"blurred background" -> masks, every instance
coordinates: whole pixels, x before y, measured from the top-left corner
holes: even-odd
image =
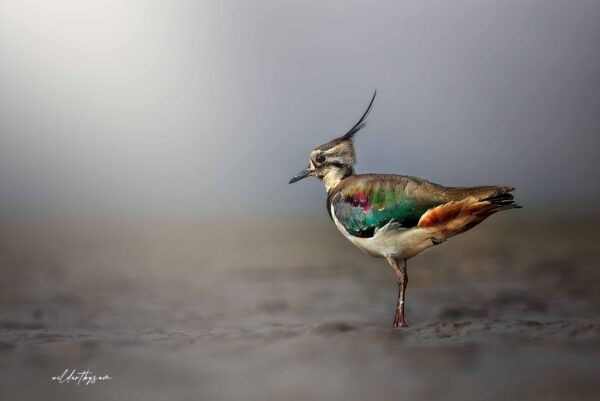
[[[141,397],[148,399],[424,399],[486,397],[494,399],[595,399],[600,356],[600,267],[598,263],[600,140],[600,2],[583,0],[471,1],[143,1],[0,1],[0,349],[0,383],[7,395],[38,399],[41,394],[70,399]],[[362,114],[375,87],[379,92],[367,127],[356,138],[359,171],[415,175],[446,185],[512,184],[518,187],[517,199],[526,208],[497,216],[470,232],[412,261],[408,303],[409,330],[390,330],[397,287],[386,263],[361,254],[336,231],[325,210],[325,192],[315,179],[288,186],[287,180],[305,166],[312,148],[344,133]],[[50,382],[49,378],[68,368],[111,374],[116,379],[84,388]]]

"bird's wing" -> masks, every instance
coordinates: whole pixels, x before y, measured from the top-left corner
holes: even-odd
[[[357,175],[345,180],[329,194],[328,201],[330,212],[335,214],[335,218],[351,235],[359,237],[372,237],[376,231],[391,222],[395,229],[400,230],[416,226],[422,215],[432,208],[450,201],[441,186],[413,177],[390,175]]]
[[[417,226],[422,227],[443,226],[449,235],[467,230],[491,214],[503,209],[520,207],[514,204],[511,192],[515,188],[507,186],[489,186],[462,188],[445,187],[416,177],[393,175],[356,175],[348,178],[330,192],[328,198],[328,210],[351,235],[365,238],[374,236],[375,232],[390,223],[386,230],[392,229],[398,231]]]

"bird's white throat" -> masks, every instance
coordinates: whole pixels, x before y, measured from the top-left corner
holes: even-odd
[[[336,186],[348,175],[346,169],[336,168],[330,168],[321,178],[322,181],[327,191]]]

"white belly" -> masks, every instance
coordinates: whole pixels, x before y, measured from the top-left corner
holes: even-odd
[[[433,246],[431,239],[433,235],[430,229],[416,227],[404,230],[391,230],[386,226],[376,231],[374,236],[369,238],[362,238],[351,235],[347,231],[339,221],[336,216],[332,204],[331,209],[331,214],[338,229],[342,234],[356,246],[368,254],[377,257],[394,257],[400,259],[407,259],[412,257]]]

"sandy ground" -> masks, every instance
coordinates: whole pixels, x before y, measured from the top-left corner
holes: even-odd
[[[397,289],[392,271],[383,260],[368,257],[344,240],[329,221],[305,219],[284,222],[239,222],[237,228],[205,223],[101,224],[5,226],[0,234],[0,390],[3,399],[115,400],[120,399],[169,400],[471,400],[596,400],[600,391],[600,255],[598,221],[535,219],[523,220],[515,215],[495,216],[471,232],[451,240],[409,262],[410,285],[407,296],[408,329],[391,329]],[[90,384],[58,383],[50,379],[67,369],[90,370],[98,376],[109,374],[113,380]]]

